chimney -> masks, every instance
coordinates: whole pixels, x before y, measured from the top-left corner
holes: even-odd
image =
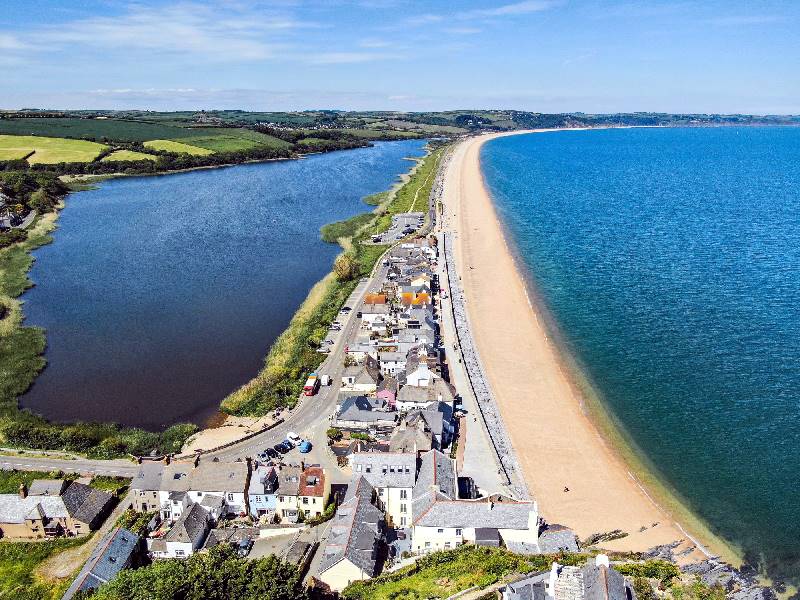
[[[493,509],[494,503],[491,499],[487,501],[487,510],[490,511]]]
[[[596,566],[605,566],[605,567],[609,568],[610,564],[608,555],[602,554],[598,554],[595,559],[595,562]]]
[[[558,579],[559,569],[560,571],[560,566],[557,562],[553,562],[552,564],[546,591],[548,597],[553,598],[555,597],[555,585]]]
[[[24,483],[20,483],[19,490],[19,497],[24,500],[27,496],[27,488],[25,484]]]

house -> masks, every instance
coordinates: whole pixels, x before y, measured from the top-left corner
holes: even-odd
[[[385,376],[394,376],[398,373],[405,370],[406,362],[406,355],[400,352],[380,352],[378,356],[380,364],[381,373]]]
[[[343,369],[341,390],[346,391],[366,393],[375,393],[381,378],[379,362],[370,356],[365,356],[364,363],[361,365],[348,366]]]
[[[250,483],[248,490],[248,503],[251,516],[257,519],[264,516],[268,517],[274,515],[277,507],[277,494],[279,473],[276,467],[269,465],[263,465],[259,464],[252,472]]]
[[[214,521],[212,515],[202,506],[198,503],[191,503],[174,523],[164,537],[158,538],[148,538],[148,549],[154,558],[186,558],[202,547]]]
[[[117,527],[110,531],[95,548],[79,573],[63,596],[61,600],[69,600],[79,591],[85,592],[98,588],[111,580],[121,571],[129,567],[134,563],[140,544],[140,537],[127,529]]]
[[[388,304],[383,303],[379,304],[364,304],[361,309],[361,318],[362,320],[361,327],[365,329],[373,329],[383,326],[389,322],[392,310]]]
[[[326,475],[324,469],[318,465],[310,465],[305,467],[300,478],[298,494],[298,510],[302,512],[305,518],[311,518],[318,517],[324,512],[330,493],[330,480]]]
[[[520,552],[538,552],[539,517],[536,502],[521,502],[502,496],[468,500],[457,499],[457,478],[453,460],[435,449],[423,454],[417,481],[413,490],[412,514],[413,518],[412,551],[418,554],[455,548],[465,543],[493,546],[505,545],[510,550]]]
[[[376,397],[384,402],[391,409],[395,409],[396,403],[395,404],[398,386],[397,380],[390,376],[388,377],[384,377],[377,389],[376,393]]]
[[[432,382],[435,375],[430,369],[427,362],[420,362],[408,360],[406,365],[405,378],[405,382],[407,386],[427,387]],[[399,392],[402,393],[402,388]]]
[[[379,351],[376,343],[368,339],[360,339],[360,337],[351,344],[346,347],[346,353],[348,357],[352,359],[355,363],[360,364],[364,362],[368,356],[377,361]]]
[[[383,511],[376,505],[377,501],[375,490],[364,477],[358,476],[351,482],[344,500],[331,521],[328,537],[324,548],[320,565],[318,579],[334,591],[340,592],[351,582],[371,578],[379,573],[381,565],[379,564],[385,524]]]
[[[607,555],[599,554],[594,560],[581,567],[563,566],[554,561],[549,572],[541,573],[506,586],[501,593],[502,600],[630,600],[636,596],[622,574],[610,567]]]
[[[427,375],[427,383],[422,385],[424,378],[423,370],[416,371],[419,377],[412,377],[411,382],[407,378],[406,383],[398,392],[396,400],[396,409],[402,411],[421,410],[435,403],[446,403],[452,407],[455,400],[454,388],[440,377],[432,375],[426,366],[424,371]]]
[[[194,503],[200,503],[210,510],[215,519],[230,513],[237,514],[247,514],[247,490],[249,483],[249,465],[244,462],[216,462],[212,460],[201,460],[199,456],[193,462],[153,462],[143,463],[131,484],[133,495],[133,509],[142,512],[158,510],[163,520],[176,521],[185,509]]]
[[[404,329],[398,333],[396,340],[397,351],[407,355],[409,351],[422,345],[433,345],[435,337],[433,330],[427,329]]]
[[[364,298],[364,303],[365,307],[368,306],[387,304],[387,295],[380,293],[367,293]]]
[[[405,306],[421,306],[430,305],[432,302],[432,291],[428,285],[404,285],[399,287],[398,293],[401,304]]]
[[[31,485],[32,495],[23,483],[16,494],[0,494],[0,537],[8,539],[40,539],[45,537],[76,536],[87,534],[101,525],[114,503],[114,497],[108,493],[77,482],[68,483],[63,480],[34,480]]]
[[[344,429],[360,431],[373,429],[378,430],[391,430],[394,426],[397,416],[396,412],[390,411],[382,399],[364,396],[351,396],[345,398],[342,402],[333,423],[335,427]]]
[[[281,520],[293,523],[297,522],[298,516],[298,501],[300,493],[300,482],[303,471],[303,465],[289,465],[281,468],[278,477],[277,499],[275,511]]]
[[[441,449],[449,445],[454,432],[452,420],[453,411],[452,404],[441,402],[435,402],[422,409],[415,409],[411,411],[401,419],[399,427],[394,431],[390,440],[390,447],[399,451],[417,452],[433,449]]]
[[[415,485],[417,465],[417,455],[413,453],[403,453],[391,452],[385,453],[367,452],[353,455],[350,462],[355,476],[363,476],[375,490],[380,504],[393,526],[403,528],[409,525],[411,521],[411,513],[412,491]]]

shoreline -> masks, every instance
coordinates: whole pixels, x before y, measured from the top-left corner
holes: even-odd
[[[528,485],[547,520],[572,527],[581,538],[619,528],[630,535],[601,545],[609,550],[640,551],[685,539],[676,552],[687,551],[678,561],[691,562],[708,558],[708,549],[727,562],[741,564],[741,557],[733,546],[716,536],[667,483],[659,477],[657,468],[636,448],[620,423],[608,409],[577,360],[567,350],[555,322],[542,302],[510,235],[499,216],[481,169],[480,150],[484,142],[507,135],[564,131],[557,129],[482,135],[462,142],[456,149],[452,176],[458,188],[444,191],[446,217],[455,228],[456,257],[474,337],[492,389]],[[524,356],[516,355],[512,365],[506,358],[506,346],[524,350]],[[516,370],[534,375],[521,382],[511,377]],[[492,282],[507,292],[500,299]],[[532,413],[543,417],[531,422]]]

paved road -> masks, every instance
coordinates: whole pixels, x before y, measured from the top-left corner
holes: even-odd
[[[77,473],[129,477],[133,477],[139,468],[133,462],[124,459],[114,460],[96,460],[79,458],[72,460],[53,458],[4,456],[0,454],[0,468],[8,470],[12,469],[23,470],[75,472]]]

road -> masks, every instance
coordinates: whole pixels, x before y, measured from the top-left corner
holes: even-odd
[[[109,460],[97,460],[78,458],[71,460],[55,458],[16,456],[10,456],[0,455],[0,468],[7,470],[13,469],[22,470],[76,472],[76,473],[127,477],[133,477],[138,470],[138,466],[130,461],[125,459]]]

